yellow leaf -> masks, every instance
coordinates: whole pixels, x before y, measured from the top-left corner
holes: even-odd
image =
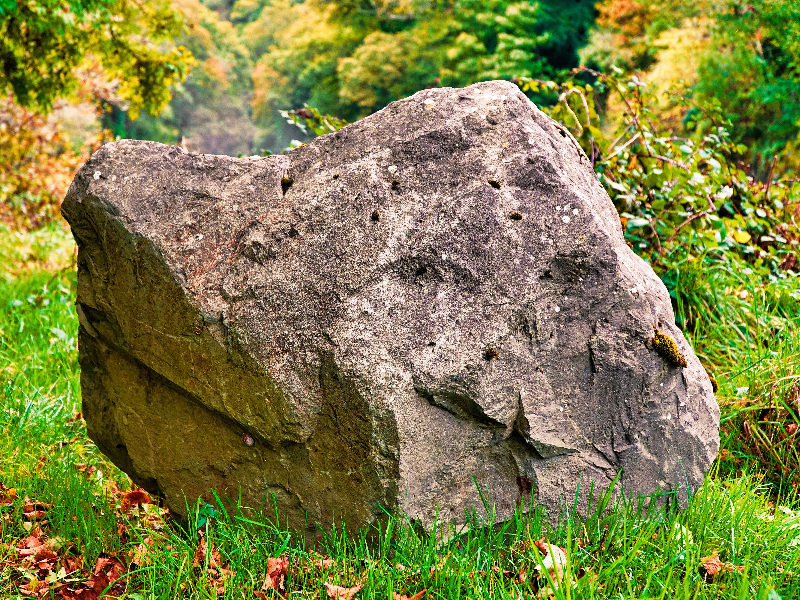
[[[736,231],[733,236],[736,241],[741,244],[745,244],[751,240],[750,234],[744,231]]]

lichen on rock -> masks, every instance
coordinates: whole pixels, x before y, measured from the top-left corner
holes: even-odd
[[[675,341],[669,336],[662,333],[657,329],[655,329],[653,344],[654,349],[672,365],[681,368],[687,367],[687,362],[684,356],[680,351]]]

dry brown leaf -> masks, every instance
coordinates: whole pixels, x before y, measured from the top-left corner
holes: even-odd
[[[263,592],[274,590],[281,594],[285,594],[285,586],[288,575],[288,559],[283,555],[278,557],[267,559],[267,572],[261,590]]]
[[[317,557],[314,562],[314,566],[319,569],[324,570],[330,568],[334,565],[334,560],[328,557],[323,556],[316,552],[312,552],[313,556]]]
[[[91,477],[97,469],[94,465],[88,465],[85,463],[78,463],[75,465],[81,473],[86,473],[87,477]]]
[[[327,583],[324,583],[329,598],[347,600],[351,600],[357,592],[361,590],[362,584],[357,584],[356,586],[348,588]]]
[[[731,572],[735,570],[743,571],[743,566],[737,567],[730,563],[725,563],[721,561],[718,553],[702,558],[699,570],[701,576],[706,583],[711,583],[719,575]]]
[[[32,530],[29,536],[20,541],[18,545],[18,550],[20,557],[29,556],[33,557],[40,549],[44,548],[45,541],[41,539],[41,532],[37,529]]]
[[[51,508],[50,504],[33,500],[26,496],[23,501],[23,515],[27,521],[40,521],[44,519],[47,510]]]
[[[127,570],[120,560],[115,557],[98,557],[93,573],[94,576],[103,575],[108,579],[109,583],[113,584],[125,574]]]
[[[212,542],[211,547],[211,553],[208,552],[208,545],[205,538],[201,537],[194,559],[193,566],[206,567],[206,560],[208,569],[216,568],[221,566],[221,558],[219,552],[215,550]]]
[[[27,597],[38,598],[47,593],[48,589],[46,582],[34,578],[31,579],[25,584],[19,587],[20,594]]]
[[[154,541],[148,536],[143,540],[141,544],[137,545],[131,553],[131,562],[139,566],[146,566],[152,563],[153,559],[151,555],[151,551]]]
[[[17,493],[15,488],[9,488],[5,486],[1,481],[0,483],[0,506],[8,506],[12,504],[17,498]]]
[[[140,488],[138,488],[124,493],[122,497],[121,508],[122,512],[127,512],[134,507],[152,503],[152,500],[146,491]]]
[[[543,539],[535,542],[536,547],[542,552],[543,557],[540,565],[536,565],[536,569],[539,574],[540,584],[539,597],[546,598],[554,597],[554,593],[561,583],[567,563],[565,551],[560,547],[547,543]]]
[[[549,544],[544,541],[544,537],[539,540],[534,541],[534,544],[542,554],[544,558],[548,555],[549,549],[548,551]]]

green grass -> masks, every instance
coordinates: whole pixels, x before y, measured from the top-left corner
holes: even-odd
[[[57,227],[28,236],[0,231],[0,247],[5,261],[0,282],[0,483],[16,490],[17,499],[0,506],[0,598],[23,598],[31,579],[51,579],[42,598],[60,598],[59,584],[74,578],[63,590],[91,578],[98,561],[118,559],[128,565],[128,575],[107,592],[134,600],[189,598],[255,598],[275,557],[287,558],[285,590],[291,598],[327,598],[325,583],[350,587],[361,585],[356,598],[393,598],[393,593],[409,596],[426,589],[428,598],[758,598],[800,598],[800,514],[796,495],[798,476],[797,438],[790,425],[797,422],[797,355],[800,349],[797,302],[800,286],[794,277],[770,282],[763,274],[738,272],[738,265],[683,265],[672,285],[680,304],[679,315],[699,355],[720,383],[719,399],[723,408],[723,456],[684,511],[634,503],[600,504],[587,519],[574,517],[553,525],[538,509],[501,525],[473,520],[468,531],[445,542],[441,532],[421,532],[399,516],[369,531],[349,532],[341,526],[308,542],[275,525],[275,515],[249,511],[219,512],[208,506],[198,507],[189,532],[180,529],[153,503],[125,510],[123,502],[131,483],[87,440],[80,410],[75,318],[72,307],[76,285],[67,233]],[[83,560],[77,573],[41,568],[19,557],[18,545],[39,527],[39,538],[50,540],[59,561]],[[564,579],[556,591],[547,586],[547,576],[535,576],[542,557],[534,542],[542,539],[565,549],[567,560]],[[733,569],[706,582],[699,566],[703,558],[716,554]],[[45,506],[46,523],[25,517],[25,496]],[[333,563],[325,570],[315,565],[323,554]],[[215,552],[198,552],[202,544]]]

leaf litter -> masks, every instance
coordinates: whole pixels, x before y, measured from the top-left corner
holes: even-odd
[[[147,562],[147,548],[153,541],[148,538],[129,552],[102,552],[93,564],[87,564],[81,550],[60,537],[47,534],[49,512],[53,504],[26,496],[21,500],[21,524],[27,535],[5,549],[10,551],[6,560],[12,569],[12,581],[16,582],[17,592],[26,598],[54,598],[58,600],[97,600],[101,597],[118,597],[127,592],[127,576],[131,564],[140,565]],[[122,492],[115,483],[105,488],[119,528],[120,537],[125,539],[126,520],[133,518],[139,526],[155,530],[162,528],[169,509],[157,506],[146,492],[138,488]],[[0,508],[11,507],[18,499],[17,490],[0,483]],[[94,468],[77,464],[79,471],[92,473]]]

